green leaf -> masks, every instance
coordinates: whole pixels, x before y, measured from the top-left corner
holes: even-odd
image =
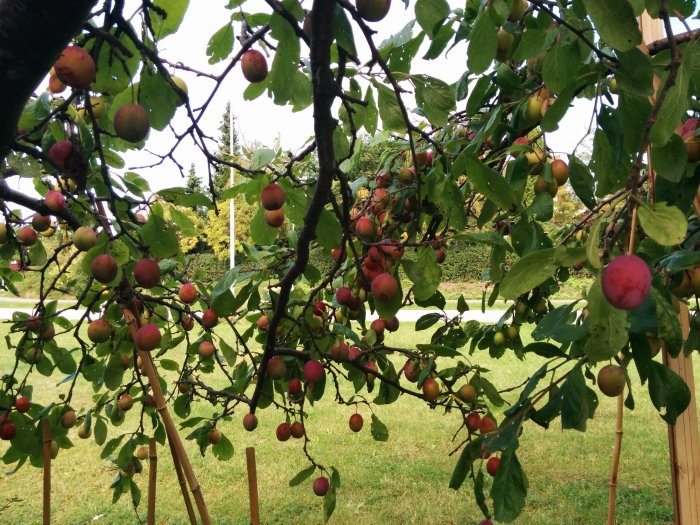
[[[434,127],[442,127],[447,125],[449,113],[456,108],[455,96],[453,88],[441,80],[425,75],[414,75],[411,78],[415,87],[416,101],[418,106]]]
[[[159,215],[155,213],[151,213],[147,221],[141,229],[141,234],[145,244],[148,246],[152,255],[159,257],[169,257],[179,251],[179,244],[176,230]]]
[[[674,425],[678,416],[688,407],[691,399],[691,394],[687,384],[683,380],[680,376],[661,363],[654,361],[650,361],[648,370],[649,376],[649,381],[648,385],[650,397],[655,407],[660,413],[661,417],[670,425]]]
[[[417,22],[430,38],[436,33],[434,31],[437,25],[449,15],[450,9],[448,2],[445,0],[417,0],[415,7],[415,14]]]
[[[614,1],[604,0],[583,0],[583,4],[594,23],[602,39],[613,48],[619,51],[629,51],[641,43],[641,34],[632,8],[627,0],[618,0]]]
[[[609,359],[616,355],[627,342],[629,324],[626,311],[615,308],[608,302],[603,293],[600,279],[597,279],[590,288],[587,298],[589,314],[587,320],[589,335],[582,349],[591,362],[595,362]]]
[[[456,491],[460,488],[470,471],[475,460],[482,457],[481,442],[480,438],[472,441],[464,447],[456,464],[448,487]]]
[[[518,445],[517,440],[514,445],[505,450],[501,455],[499,467],[496,473],[490,495],[494,502],[494,516],[497,521],[506,522],[511,522],[521,513],[525,505],[525,498],[527,494],[528,480],[520,465],[516,452]]]
[[[673,357],[677,357],[681,350],[683,341],[679,319],[678,315],[674,308],[673,304],[656,287],[652,287],[651,294],[654,300],[658,335],[658,339],[663,340],[666,344],[666,348],[669,354]]]
[[[601,258],[600,239],[600,234],[603,224],[603,217],[599,217],[592,225],[589,230],[585,248],[588,261],[595,269],[602,269],[603,265]]]
[[[99,54],[96,63],[96,77],[90,88],[96,92],[116,94],[120,93],[129,87],[131,81],[139,67],[141,55],[132,40],[120,29],[112,29],[110,33],[112,37],[117,39],[123,47],[131,53],[130,57],[126,56],[118,47],[111,45],[101,45]]]
[[[640,96],[647,97],[653,93],[653,70],[651,61],[648,55],[645,55],[641,50],[634,48],[627,52],[618,54],[620,65],[615,71],[615,77],[618,83],[618,88],[622,91]]]
[[[464,164],[466,173],[471,183],[477,191],[499,206],[502,210],[510,210],[518,204],[512,189],[504,177],[499,173],[483,164],[480,160],[472,156],[465,150],[455,162]]]
[[[174,34],[178,29],[183,19],[189,4],[189,0],[155,0],[153,4],[162,9],[167,13],[167,17],[163,17],[154,9],[150,9],[150,14],[152,26],[157,39],[162,39],[171,34]]]
[[[651,156],[653,160],[654,171],[660,176],[669,181],[675,183],[679,182],[684,176],[687,166],[686,146],[682,138],[678,135],[674,133],[666,144],[661,147],[653,146]]]
[[[149,68],[144,67],[141,72],[138,97],[140,104],[144,106],[148,111],[150,118],[150,123],[151,127],[159,131],[164,130],[171,120],[175,113],[179,100],[179,98],[167,82],[161,75]]]
[[[277,237],[278,229],[270,227],[265,221],[264,216],[264,209],[258,206],[257,210],[250,223],[250,230],[251,238],[255,244],[262,245],[264,246],[273,244]]]
[[[337,248],[339,240],[342,236],[342,228],[336,216],[326,209],[323,209],[320,216],[319,223],[316,229],[316,240],[321,246],[327,249]]]
[[[679,69],[676,76],[674,85],[669,89],[657,115],[657,119],[652,128],[650,135],[651,141],[653,145],[659,147],[665,145],[674,133],[688,106],[688,96],[689,76],[685,68],[686,60]],[[658,90],[662,90],[664,85],[663,81]],[[658,97],[659,91],[656,92]]]
[[[574,93],[574,87],[570,86],[563,89],[553,104],[548,108],[541,121],[540,126],[543,131],[549,132],[557,130],[559,126],[558,125],[561,120],[567,113],[571,105]]]
[[[374,440],[379,441],[387,441],[389,437],[389,433],[388,429],[384,423],[374,414],[372,414],[371,423],[371,433]]]
[[[211,65],[227,58],[233,49],[234,41],[234,31],[231,22],[227,22],[218,30],[212,35],[207,45],[206,53],[209,58],[209,62]]]
[[[184,236],[196,236],[198,232],[194,224],[188,216],[175,206],[170,206],[170,215],[173,221],[178,227],[180,229],[180,233]]]
[[[291,26],[281,15],[274,13],[270,18],[269,23],[272,37],[278,40],[278,44],[268,78],[270,89],[274,96],[274,104],[283,105],[292,98],[292,83],[288,80],[295,77],[300,57],[300,40]]]
[[[591,210],[595,208],[597,204],[593,191],[594,184],[592,175],[585,164],[572,154],[569,158],[569,180],[573,190],[585,206]]]
[[[443,316],[439,313],[428,313],[423,315],[416,321],[415,330],[418,331],[424,330],[429,328],[439,321]]]
[[[357,51],[355,45],[354,38],[351,25],[343,8],[339,5],[335,5],[335,9],[333,23],[333,33],[335,37],[337,45],[353,56],[357,57]]]
[[[475,73],[482,73],[487,69],[496,56],[497,40],[497,28],[492,19],[487,9],[483,9],[477,16],[470,37],[467,53],[467,66],[470,72]]]
[[[654,204],[641,203],[638,209],[638,213],[641,227],[648,236],[658,243],[664,246],[670,246],[681,243],[685,239],[687,228],[687,222],[684,213],[675,206],[671,206],[664,202],[658,202]]]
[[[594,391],[587,387],[584,378],[581,367],[577,365],[570,373],[558,393],[561,398],[561,413],[562,429],[573,429],[585,432],[588,419],[592,419],[598,404],[598,399]]]
[[[615,153],[614,149],[604,131],[598,128],[594,133],[593,152],[590,164],[590,168],[596,176],[596,195],[602,197],[623,188],[629,169]]]
[[[579,45],[575,42],[565,43],[561,40],[550,49],[543,59],[542,72],[543,80],[549,89],[556,93],[560,93],[576,78],[576,74],[580,65]]]
[[[438,288],[442,274],[442,270],[436,259],[435,250],[425,246],[420,248],[415,261],[403,260],[405,272],[414,284],[413,292],[417,300],[426,300],[432,296]]]
[[[220,442],[212,446],[212,452],[215,457],[220,461],[226,461],[232,458],[234,454],[234,448],[232,444],[228,438],[222,434]]]
[[[316,468],[313,464],[308,467],[303,469],[296,474],[289,482],[289,487],[294,487],[299,485],[307,479],[315,472]]]
[[[547,248],[542,250],[531,252],[515,262],[501,282],[499,293],[506,299],[514,299],[522,294],[531,290],[552,276],[558,268],[554,258],[555,249],[551,248]]]
[[[378,101],[379,115],[382,121],[383,129],[389,131],[405,132],[406,128],[406,124],[400,107],[397,101],[395,92],[392,90],[373,80],[373,84],[377,90],[378,94]]]

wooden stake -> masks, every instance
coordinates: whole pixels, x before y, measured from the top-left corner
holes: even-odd
[[[171,442],[169,439],[169,443],[174,466],[178,479],[178,480],[183,496],[188,515],[191,525],[196,525],[197,522],[196,517],[189,495],[186,482],[179,459]]]
[[[609,484],[609,496],[607,522],[608,525],[614,525],[615,521],[616,501],[616,493],[618,473],[621,453],[621,448],[623,433],[623,394],[620,394],[617,399],[616,432],[611,473]]]
[[[51,508],[51,469],[52,453],[51,448],[52,440],[49,420],[43,417],[42,424],[43,458],[43,525],[50,525],[51,517],[50,506]]]
[[[179,460],[198,509],[203,525],[211,525],[211,520],[198,482],[190,463],[174,422],[167,408],[153,360],[149,352],[139,350],[143,369],[149,380],[156,404],[156,409],[160,416],[166,429],[166,433],[174,451]],[[139,326],[139,321],[132,311],[128,307],[123,307],[122,311],[130,333],[134,340]]]
[[[149,476],[148,495],[147,518],[147,525],[155,525],[156,492],[157,470],[157,457],[156,440],[153,438],[149,438]]]
[[[251,525],[259,525],[259,504],[258,499],[257,476],[256,468],[255,451],[254,447],[246,447],[246,453],[249,495],[251,519]]]

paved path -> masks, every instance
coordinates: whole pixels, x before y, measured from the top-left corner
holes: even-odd
[[[497,322],[506,311],[501,309],[495,310],[487,310],[484,314],[478,309],[466,311],[462,316],[462,321],[473,320],[492,323]],[[429,313],[442,313],[438,310],[430,310],[406,309],[398,312],[397,316],[400,322],[415,322],[421,317]],[[11,319],[14,312],[22,312],[28,314],[33,313],[31,308],[0,308],[0,319]],[[66,318],[72,320],[78,320],[83,316],[84,310],[78,310],[73,309],[64,311],[61,315]],[[452,318],[459,315],[458,310],[445,310],[448,317]],[[377,318],[376,314],[367,316],[369,320]]]

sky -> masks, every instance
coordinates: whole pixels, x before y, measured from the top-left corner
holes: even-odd
[[[271,146],[278,144],[289,150],[299,150],[312,134],[313,126],[311,109],[293,114],[290,108],[276,105],[264,94],[254,101],[243,101],[243,91],[249,85],[240,72],[240,67],[236,67],[226,78],[201,121],[202,127],[209,136],[216,138],[226,103],[230,101],[240,142],[243,146],[257,143]],[[160,42],[160,55],[173,63],[180,62],[194,69],[218,74],[225,68],[227,61],[212,65],[207,62],[206,49],[209,37],[230,18],[231,12],[223,7],[226,2],[209,0],[205,2],[191,1],[180,30]],[[586,134],[590,120],[591,104],[586,101],[576,103],[560,124],[560,130],[547,135],[547,143],[556,153],[570,151]],[[430,74],[451,83],[459,79],[466,67],[466,46],[462,43],[452,49],[447,57],[431,61],[417,60],[412,67],[412,72]],[[402,1],[394,0],[387,18],[371,25],[377,32],[377,43],[401,29],[413,16],[413,1],[407,11]],[[168,151],[172,142],[171,132],[167,128],[163,133],[152,130],[145,151],[127,154],[127,168],[152,163],[157,159],[147,152],[164,153]],[[153,190],[182,184],[181,176],[176,166],[167,162],[155,168],[135,170],[148,180]],[[185,71],[172,71],[187,82],[192,108],[198,108],[211,92],[214,81]],[[199,177],[206,178],[207,171],[206,160],[188,137],[177,150],[176,158],[187,170],[192,162]],[[185,129],[189,122],[183,108],[179,108],[172,123],[177,131]],[[356,34],[356,42],[361,59],[370,56],[361,38]],[[263,0],[254,0],[255,4],[259,3],[262,12],[267,10]],[[308,56],[308,48],[302,42],[302,56]],[[426,48],[426,43],[416,56],[421,57]],[[240,24],[233,26],[237,36],[240,31]],[[458,6],[464,3],[450,0],[451,5]],[[128,0],[127,6],[136,4],[135,0]],[[233,52],[241,45],[236,41]],[[463,101],[458,103],[458,108],[465,106]],[[306,0],[302,3],[308,7],[311,3]]]

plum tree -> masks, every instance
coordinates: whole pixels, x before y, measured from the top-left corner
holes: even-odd
[[[617,4],[604,15],[591,3],[471,2],[466,10],[448,2],[408,2],[399,28],[390,26],[390,0],[287,2],[220,2],[227,23],[204,46],[207,66],[195,67],[163,54],[189,18],[188,0],[149,2],[44,2],[34,11],[0,0],[4,31],[0,31],[0,82],[11,87],[0,108],[1,278],[12,293],[34,291],[38,300],[30,312],[17,312],[8,324],[7,349],[14,366],[1,371],[0,418],[17,432],[0,451],[5,464],[40,465],[39,412],[55,427],[80,425],[79,438],[93,438],[115,467],[114,497],[136,492],[140,447],[152,436],[178,444],[188,438],[220,460],[230,457],[232,445],[223,434],[231,420],[241,416],[246,431],[257,427],[257,411],[271,406],[282,413],[281,437],[309,438],[305,452],[315,473],[327,512],[334,507],[340,477],[313,436],[319,420],[309,416],[322,396],[343,406],[369,405],[373,438],[384,437],[383,425],[372,408],[412,396],[454,423],[460,457],[450,486],[457,489],[469,479],[482,512],[500,522],[513,522],[525,507],[524,462],[516,458],[531,419],[547,428],[560,416],[564,427],[592,416],[597,394],[584,379],[614,357],[639,371],[652,400],[665,399],[660,416],[671,425],[689,404],[689,390],[675,372],[648,357],[654,338],[672,356],[698,349],[700,325],[693,309],[688,338],[680,329],[678,304],[700,293],[697,223],[700,148],[697,75],[690,74],[700,46],[672,36],[649,47],[651,57],[634,49],[642,41],[634,10]],[[299,128],[291,146],[284,137],[273,148],[253,140],[233,151],[212,148],[212,112],[238,66],[247,81],[242,101],[291,108]],[[217,275],[197,269],[180,241],[184,235],[227,246],[198,218],[228,211],[229,198],[253,208],[243,243],[247,261]],[[489,251],[476,270],[486,280],[484,302],[506,309],[497,322],[465,321],[466,297],[449,305],[441,285],[463,250],[475,243]],[[551,136],[581,99],[592,99],[590,151],[560,145]],[[492,475],[496,449],[511,460],[489,495],[478,481],[474,460],[483,456]],[[602,367],[597,384],[606,396],[624,391],[625,369]],[[185,159],[205,164],[205,190],[178,183]],[[552,299],[575,274],[584,276],[580,303],[553,304]],[[513,355],[526,362],[510,386],[497,359]],[[647,10],[669,26],[671,14],[665,3],[650,1]],[[400,317],[404,307],[429,308],[414,324]],[[674,2],[672,15],[690,19],[693,2]],[[125,416],[124,394],[140,402],[129,407],[141,417]],[[35,393],[39,376],[49,376],[50,391]],[[67,428],[55,428],[57,444],[65,446]],[[235,186],[226,187],[228,167],[236,170]],[[173,171],[167,182],[154,176],[159,168]],[[21,413],[19,399],[32,397],[27,415]],[[70,309],[56,306],[57,297],[71,297]],[[409,333],[431,329],[423,343]],[[358,413],[348,423],[354,431],[362,420]],[[485,351],[493,361],[485,368],[479,358]],[[539,374],[525,372],[536,361]],[[277,130],[278,120],[260,128]],[[71,321],[62,312],[81,313]]]

